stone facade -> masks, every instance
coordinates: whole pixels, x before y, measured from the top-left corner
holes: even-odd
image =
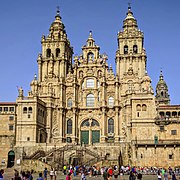
[[[36,75],[30,85],[32,89],[25,98],[22,87],[19,90],[19,95],[15,104],[16,110],[14,112],[17,118],[15,119],[16,131],[12,133],[15,137],[13,147],[16,152],[16,159],[31,155],[40,149],[44,151],[50,151],[55,147],[56,149],[65,147],[69,144],[75,145],[80,148],[85,146],[89,151],[99,155],[105,160],[109,159],[109,162],[127,165],[164,167],[180,165],[180,118],[180,106],[170,105],[170,101],[168,92],[168,88],[161,73],[159,81],[156,88],[156,97],[154,94],[151,84],[151,80],[147,73],[146,68],[147,59],[145,49],[143,45],[144,35],[139,29],[130,7],[129,7],[122,29],[118,34],[118,48],[116,52],[116,75],[113,71],[112,67],[107,64],[107,54],[100,54],[100,47],[96,45],[91,30],[85,45],[82,48],[82,54],[73,58],[73,50],[67,37],[64,25],[58,10],[54,22],[50,25],[49,34],[46,38],[43,34],[41,41],[42,51],[37,58],[38,68],[38,79]],[[66,160],[73,155],[66,153]],[[0,120],[3,120],[3,113],[0,113]],[[7,153],[1,157],[7,159]],[[11,132],[8,131],[3,133],[7,135]],[[5,122],[9,123],[6,115]]]

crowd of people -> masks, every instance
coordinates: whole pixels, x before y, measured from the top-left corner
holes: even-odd
[[[64,165],[63,168],[63,173],[66,178],[66,180],[71,180],[75,177],[77,176],[82,180],[86,180],[86,176],[91,177],[97,178],[96,177],[100,176],[105,180],[113,180],[111,179],[118,180],[118,179],[123,180],[123,176],[128,174],[129,180],[142,180],[143,175],[156,175],[158,180],[166,180],[170,179],[173,180],[177,180],[177,177],[180,177],[180,168],[171,169],[173,168],[169,167],[168,169],[162,168],[150,167],[152,168],[142,167],[135,167],[125,166],[127,167],[121,166],[120,168],[116,165],[107,167],[107,166],[100,167],[98,166],[74,166],[70,165],[68,166]],[[52,168],[48,171],[47,167],[41,172],[39,174],[39,178],[38,176],[37,180],[56,180],[57,178],[57,170]],[[11,180],[33,180],[33,169],[30,173],[30,171],[21,171],[20,173],[16,170],[14,170],[14,176]],[[2,168],[0,171],[0,180],[5,180],[3,177],[4,171]]]

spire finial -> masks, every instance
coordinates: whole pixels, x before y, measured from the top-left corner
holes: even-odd
[[[128,9],[130,12],[131,8],[131,3],[129,1],[128,5]]]
[[[60,9],[58,5],[57,7],[57,15],[61,14],[60,13]]]
[[[89,33],[90,33],[90,37],[92,37],[92,30],[90,30]]]

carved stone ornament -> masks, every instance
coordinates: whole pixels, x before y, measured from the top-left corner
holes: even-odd
[[[57,110],[54,110],[53,114],[52,125],[53,125],[52,129],[52,133],[53,137],[55,137],[59,136],[59,132],[57,118]]]

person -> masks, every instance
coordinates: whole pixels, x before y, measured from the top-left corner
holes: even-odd
[[[116,166],[113,172],[114,178],[114,180],[118,180],[119,171],[117,167]]]
[[[160,170],[158,170],[158,175],[157,173],[158,180],[162,180],[162,176]]]
[[[66,174],[67,166],[65,164],[63,167],[63,172],[65,176]]]
[[[84,171],[83,171],[81,175],[81,180],[86,180],[86,177]]]
[[[55,168],[54,173],[54,180],[56,180],[57,176],[57,170]]]
[[[108,179],[111,180],[111,179],[113,175],[113,170],[111,166],[108,170]]]
[[[139,172],[137,175],[137,179],[140,180],[142,180],[142,174]]]
[[[108,180],[108,174],[107,170],[108,170],[106,167],[103,173],[103,176],[104,180]]]
[[[51,168],[50,175],[51,180],[53,180],[54,172],[53,168]]]
[[[177,180],[176,176],[173,170],[172,175],[172,180]]]
[[[66,180],[71,180],[72,179],[70,171],[66,176]]]
[[[46,167],[45,168],[43,172],[44,176],[44,180],[47,180],[47,177],[48,171]]]
[[[130,170],[129,180],[135,180],[137,178],[133,175],[135,174],[131,171]]]
[[[168,180],[168,174],[166,169],[164,175],[164,180]]]
[[[14,171],[14,178],[11,179],[14,180],[21,180],[21,176],[20,178],[19,173],[15,168]]]
[[[42,173],[39,173],[39,178],[36,180],[44,180],[42,176]]]
[[[4,180],[3,175],[4,174],[4,170],[2,168],[0,171],[0,180]]]

